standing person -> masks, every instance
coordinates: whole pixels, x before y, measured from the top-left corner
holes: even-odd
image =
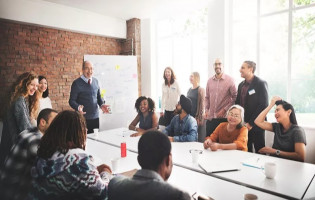
[[[213,64],[213,68],[216,74],[208,80],[206,89],[205,106],[205,119],[207,119],[206,126],[206,135],[209,136],[216,128],[221,122],[226,122],[225,114],[229,108],[233,105],[235,101],[237,96],[237,92],[235,84],[233,78],[224,73],[224,66],[221,59],[217,58]]]
[[[195,118],[193,118],[190,114],[192,105],[191,100],[183,95],[182,96],[181,94],[179,103],[176,106],[176,111],[174,111],[178,114],[173,118],[171,122],[163,131],[166,135],[168,135],[171,142],[196,142],[198,138],[198,131],[197,122]]]
[[[257,117],[268,105],[268,99],[267,84],[265,81],[254,75],[256,68],[256,63],[252,61],[244,61],[240,69],[241,77],[246,79],[239,84],[238,89],[237,98],[235,103],[240,105],[244,108],[245,112],[245,122],[249,132],[248,135],[248,152],[258,152],[261,148],[265,147],[265,131],[259,127],[255,125],[254,121]]]
[[[279,97],[275,95],[272,99],[268,107],[259,114],[254,123],[261,128],[275,133],[274,136],[274,140],[272,148],[270,147],[264,147],[259,150],[260,153],[271,154],[271,155],[293,160],[304,162],[306,156],[306,152],[305,148],[306,144],[306,138],[304,130],[298,124],[296,119],[295,112],[293,106]],[[276,105],[275,116],[277,123],[272,123],[265,121],[267,115],[274,105]]]
[[[247,151],[248,131],[244,124],[244,110],[241,106],[237,105],[232,105],[227,112],[227,122],[221,122],[215,130],[211,136],[207,137],[203,144],[205,149],[209,148],[213,151],[216,151],[217,149],[230,150],[238,150]]]
[[[17,81],[13,86],[13,90],[10,96],[9,104],[7,112],[3,124],[3,128],[0,147],[0,170],[3,167],[4,161],[10,150],[19,133],[20,133],[26,129],[32,127],[31,121],[37,118],[39,104],[38,95],[34,93],[37,91],[38,83],[38,77],[33,73],[27,72],[18,77]]]
[[[28,195],[27,199],[85,199],[106,199],[107,193],[106,185],[111,175],[111,169],[105,164],[98,166],[95,165],[93,157],[86,152],[85,151],[87,132],[85,120],[83,116],[80,113],[73,111],[66,110],[59,113],[52,122],[41,139],[37,153],[38,158],[33,166],[31,175],[33,179],[32,183],[32,187]]]
[[[20,133],[17,139],[5,161],[3,170],[0,176],[0,191],[2,200],[17,200],[25,198],[30,188],[31,180],[31,167],[34,165],[38,147],[41,138],[58,112],[49,108],[46,108],[41,111],[38,116],[37,121],[37,127],[27,129]]]
[[[176,80],[175,81],[176,77],[173,71],[170,67],[166,67],[163,74],[164,82],[162,85],[162,93],[161,112],[161,117],[165,116],[164,117],[165,122],[165,126],[168,126],[174,116],[174,111],[178,102],[179,97],[181,93],[180,90],[179,86]]]
[[[187,93],[187,97],[192,101],[192,105],[191,116],[192,116],[196,119],[198,127],[198,140],[199,142],[204,141],[205,136],[204,123],[204,119],[203,119],[205,107],[204,105],[205,95],[205,91],[204,89],[200,87],[200,76],[198,72],[193,72],[190,76],[190,83],[192,84],[192,88],[189,89]]]
[[[129,126],[129,129],[132,130],[137,131],[137,133],[132,134],[131,137],[142,135],[148,131],[152,130],[156,130],[158,126],[158,119],[154,111],[155,107],[155,104],[153,100],[144,96],[140,96],[136,101],[135,106],[136,109],[138,114]],[[139,128],[136,127],[139,122]]]
[[[39,81],[38,90],[40,98],[39,96],[39,99],[40,103],[39,108],[39,112],[44,109],[47,108],[52,108],[51,100],[50,99],[48,95],[49,95],[48,83],[46,77],[44,76],[40,76],[38,77]]]
[[[102,109],[103,113],[108,113],[108,105],[105,105],[105,101],[101,98],[100,89],[97,78],[92,77],[93,73],[93,64],[89,61],[84,61],[82,68],[83,75],[75,80],[72,84],[71,89],[69,101],[69,105],[75,110],[83,114],[86,120],[88,131],[88,133],[94,133],[93,128],[99,128],[99,114],[98,105]]]
[[[159,131],[149,131],[141,137],[138,143],[138,162],[141,167],[133,176],[132,178],[126,178],[122,176],[118,176],[112,179],[109,184],[108,195],[108,200],[142,200],[146,199],[153,200],[189,200],[191,199],[188,193],[182,191],[166,182],[170,176],[172,171],[173,163],[172,161],[171,144],[167,137]]]

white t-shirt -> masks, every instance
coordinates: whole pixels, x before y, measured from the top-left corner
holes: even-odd
[[[162,97],[161,110],[164,111],[164,110],[171,111],[175,110],[177,104],[179,100],[179,98],[181,94],[179,86],[176,80],[175,80],[173,84],[169,85],[171,86],[169,88],[167,84],[166,86],[164,82],[163,81],[162,88]]]
[[[52,106],[51,101],[49,97],[45,97],[47,98],[42,98],[40,99],[40,103],[39,112],[44,109],[47,108],[52,108]]]

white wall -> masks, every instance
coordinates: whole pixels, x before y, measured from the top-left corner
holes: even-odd
[[[226,34],[225,34],[227,30],[225,20],[226,22],[226,0],[209,0],[208,13],[208,42],[209,40],[208,47],[208,57],[209,69],[208,67],[209,73],[209,77],[214,76],[213,63],[216,58],[221,58],[226,65],[226,63],[225,58],[229,58],[225,55],[225,50],[227,39]],[[225,71],[227,70],[226,68]]]
[[[152,60],[154,59],[153,52],[154,49],[153,46],[154,41],[153,41],[152,20],[150,19],[145,19],[141,20],[141,90],[142,94],[140,95],[152,97],[152,94],[155,94],[155,91],[151,90],[154,88],[155,90],[155,87],[153,87],[154,80],[151,79],[155,76],[151,73],[153,73],[155,68],[155,62]]]
[[[76,32],[103,36],[117,38],[126,38],[126,21],[121,19],[109,17],[87,11],[66,6],[44,1],[38,0],[0,0],[0,18],[44,26],[54,28]]]

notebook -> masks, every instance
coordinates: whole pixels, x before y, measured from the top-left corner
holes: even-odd
[[[233,163],[228,160],[223,160],[225,161],[219,160],[221,161],[206,160],[200,159],[198,163],[200,168],[206,172],[207,173],[218,173],[223,172],[236,171],[241,169],[241,167],[240,163]]]

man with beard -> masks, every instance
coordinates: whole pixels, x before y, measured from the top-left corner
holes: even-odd
[[[212,133],[221,122],[225,122],[227,121],[225,116],[228,109],[233,105],[235,101],[237,96],[237,92],[235,84],[233,78],[223,73],[224,69],[223,64],[221,60],[217,58],[214,63],[213,67],[215,71],[215,75],[208,80],[206,88],[205,105],[205,119],[207,120],[206,125],[206,136],[210,136]]]
[[[168,135],[171,142],[188,142],[197,141],[198,137],[198,128],[196,119],[190,115],[192,106],[192,104],[191,100],[183,95],[180,96],[180,101],[176,106],[176,110],[174,111],[178,114],[171,120],[171,123],[167,126],[163,132]]]
[[[236,103],[240,105],[244,108],[245,112],[244,116],[244,120],[248,129],[248,152],[258,152],[261,148],[265,147],[265,130],[264,130],[257,126],[254,122],[257,117],[268,105],[268,89],[267,82],[254,75],[256,68],[256,63],[252,61],[244,61],[240,69],[241,77],[246,79],[240,83],[238,87],[238,93]]]

